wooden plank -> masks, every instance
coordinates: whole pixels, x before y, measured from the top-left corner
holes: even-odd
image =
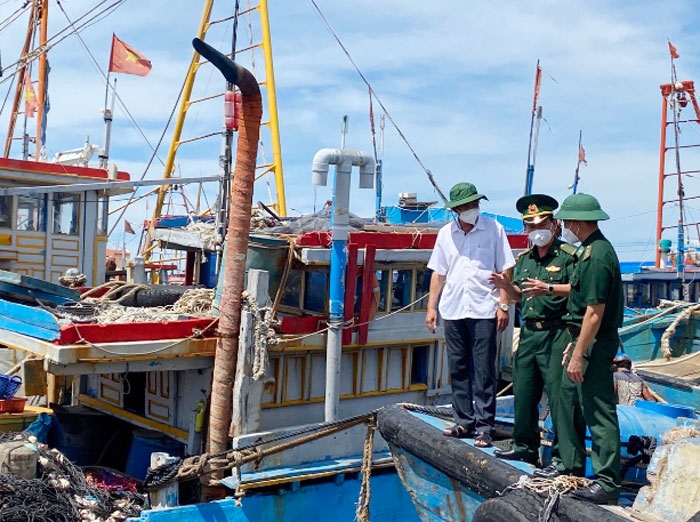
[[[371,304],[373,296],[374,286],[374,273],[375,247],[367,245],[365,253],[365,262],[363,270],[363,277],[362,300],[360,310],[360,322],[358,343],[361,345],[367,344]]]
[[[60,338],[60,329],[55,317],[48,312],[40,308],[28,306],[0,299],[0,318],[4,329],[49,341],[54,341]]]
[[[0,282],[11,285],[20,286],[35,291],[39,291],[46,295],[54,295],[62,297],[69,300],[78,300],[80,296],[76,290],[28,276],[2,270],[0,270]]]
[[[356,293],[356,282],[358,273],[357,258],[357,254],[358,248],[356,244],[347,243],[347,261],[345,287],[344,310],[344,320],[346,323],[354,317],[354,304]],[[342,331],[342,345],[346,345],[351,343],[352,337],[353,327],[345,327]]]

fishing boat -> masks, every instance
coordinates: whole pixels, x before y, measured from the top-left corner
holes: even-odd
[[[438,228],[448,215],[405,196],[400,206],[383,208],[389,224],[348,219],[349,191],[339,192],[326,212],[334,223],[305,229],[297,231],[250,230],[250,167],[255,165],[261,96],[255,78],[233,65],[238,78],[224,78],[241,89],[240,117],[222,133],[233,143],[233,124],[239,125],[237,155],[253,154],[238,161],[233,183],[221,205],[231,212],[215,218],[217,231],[228,222],[225,245],[174,227],[173,221],[154,216],[148,226],[147,251],[152,246],[186,252],[185,287],[163,285],[164,262],[149,254],[127,266],[124,280],[104,282],[109,196],[131,192],[137,186],[182,184],[191,180],[170,177],[171,154],[162,180],[136,181],[108,164],[98,167],[8,159],[0,164],[0,183],[6,230],[0,238],[0,253],[5,271],[0,273],[0,333],[4,347],[17,356],[16,369],[23,377],[22,395],[45,397],[46,404],[56,404],[47,441],[79,466],[106,466],[144,481],[152,453],[164,453],[202,464],[186,477],[191,482],[208,481],[207,499],[235,495],[238,499],[201,503],[202,494],[180,495],[180,507],[142,513],[142,520],[206,520],[224,511],[227,520],[293,520],[315,516],[320,505],[328,508],[327,518],[364,516],[369,512],[386,520],[414,520],[415,512],[397,477],[385,443],[375,436],[375,409],[394,402],[433,404],[447,399],[449,379],[441,328],[429,334],[423,326],[429,277],[426,265]],[[375,158],[355,150],[321,149],[312,163],[315,183],[325,182],[330,166],[337,165],[336,179],[358,167],[362,187],[373,183]],[[206,2],[191,71],[200,67],[203,52],[212,63],[232,65],[203,43],[212,2]],[[304,219],[286,220],[282,185],[278,185],[278,202],[271,207],[277,226],[302,227]],[[211,287],[215,298],[199,295],[182,307],[189,283]],[[173,483],[149,477],[155,496],[172,491]],[[509,235],[514,250],[526,246],[518,221]],[[511,337],[508,332],[499,339],[505,369],[509,364]],[[267,77],[268,108],[274,105],[274,78]],[[157,315],[146,304],[174,305]],[[100,310],[119,311],[121,317],[98,318]],[[281,181],[281,158],[269,170]],[[258,8],[264,26],[267,7],[263,0]],[[224,100],[236,103],[232,85]],[[38,20],[43,18],[40,2],[34,2]],[[173,150],[178,148],[182,136],[173,136]],[[395,498],[389,505],[376,499]],[[266,50],[271,53],[267,29]]]

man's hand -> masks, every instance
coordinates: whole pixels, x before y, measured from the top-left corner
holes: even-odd
[[[502,289],[508,289],[510,286],[510,281],[507,274],[503,273],[492,272],[487,281],[495,287],[493,288]]]
[[[503,311],[499,308],[496,313],[497,327],[497,331],[500,332],[504,331],[508,325],[509,316],[508,312]]]
[[[548,293],[548,284],[542,281],[536,279],[530,278],[526,278],[522,283],[522,292],[524,296],[531,297],[535,297],[549,294]]]
[[[584,382],[583,361],[582,356],[578,356],[574,352],[567,368],[567,373],[569,377],[573,382],[580,383]]]
[[[435,333],[437,325],[437,311],[434,309],[428,309],[426,315],[425,324],[426,322],[426,327],[431,333]]]

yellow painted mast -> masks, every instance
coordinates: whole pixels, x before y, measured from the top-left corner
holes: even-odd
[[[267,0],[260,0],[259,9],[261,20],[262,42],[262,46],[265,63],[265,69],[266,77],[264,83],[266,90],[268,104],[269,120],[268,125],[270,130],[273,155],[273,162],[269,169],[274,172],[276,185],[277,210],[280,216],[286,217],[286,202],[282,164],[278,114],[277,109],[273,62],[271,40],[269,21],[269,14],[267,6]]]
[[[171,177],[177,150],[179,146],[187,110],[189,106],[196,73],[200,65],[200,57],[198,53],[194,52],[187,74],[179,109],[163,171],[163,178],[167,180]],[[160,216],[169,186],[163,185],[159,188],[152,219],[151,218],[143,249],[143,256],[148,262],[152,248],[152,235],[156,219]],[[209,22],[213,5],[213,0],[206,0],[197,36],[203,41],[209,26]]]
[[[261,83],[266,92],[267,110],[269,114],[269,120],[263,123],[269,130],[272,149],[272,162],[264,165],[257,165],[256,170],[256,179],[270,172],[274,173],[275,181],[276,203],[272,205],[281,217],[286,217],[286,203],[284,183],[275,84],[267,0],[260,0],[257,6],[249,8],[248,13],[257,9],[260,16],[261,34],[261,44],[253,45],[248,50],[257,47],[261,47],[265,63],[265,79]],[[191,104],[190,98],[196,74],[201,63],[199,55],[195,53],[189,68],[169,150],[165,163],[163,178],[167,179],[171,177],[177,150],[181,144],[180,140],[187,110]],[[143,248],[143,256],[147,262],[154,247],[151,239],[156,219],[161,215],[168,187],[163,185],[159,190]],[[198,38],[205,40],[205,36],[210,26],[210,18],[214,1],[207,0],[199,29]]]

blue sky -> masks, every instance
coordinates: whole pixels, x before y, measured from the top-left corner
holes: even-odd
[[[542,0],[490,3],[445,0],[431,4],[410,0],[357,0],[350,2],[315,0],[410,143],[445,193],[458,181],[471,181],[490,198],[483,210],[512,215],[524,185],[535,66],[538,58],[544,70],[540,100],[546,121],[541,127],[533,191],[547,192],[561,200],[567,196],[577,158],[578,135],[581,128],[588,166],[581,168],[580,191],[596,195],[612,219],[602,225],[623,259],[651,259],[654,253],[661,100],[659,85],[671,79],[667,37],[677,46],[679,79],[700,79],[696,4],[691,0],[672,3]],[[339,147],[342,116],[350,116],[346,147],[371,152],[367,89],[318,16],[309,0],[269,0],[288,214],[308,213],[330,198],[330,189],[311,187],[310,162],[318,148]],[[147,56],[154,65],[148,77],[118,75],[118,93],[152,144],[157,142],[168,119],[192,55],[191,41],[200,23],[202,4],[194,1],[126,0],[113,12],[80,32],[103,72],[107,68],[112,32]],[[89,134],[89,142],[102,145],[104,82],[77,38],[70,36],[51,49],[50,110],[47,155],[81,146]],[[395,203],[399,192],[416,192],[421,200],[438,200],[425,174],[388,120],[384,134],[384,202]],[[139,179],[152,153],[121,109],[116,108],[110,160]],[[204,143],[182,146],[175,164],[182,177],[217,174],[220,141],[211,138]],[[219,101],[197,105],[187,113],[184,138],[220,130],[223,106]],[[3,67],[8,67],[18,55],[26,27],[26,16],[0,32]],[[222,78],[209,67],[202,67],[194,90],[200,95],[222,90]],[[374,193],[357,189],[351,195],[351,211],[362,216],[374,213]],[[231,24],[213,27],[207,42],[225,51],[231,47]],[[74,0],[60,4],[74,21],[98,1]],[[153,198],[147,211],[145,200],[127,210],[126,218],[138,227],[153,209]],[[65,27],[66,20],[57,3],[51,2],[50,36]],[[0,0],[0,19],[4,20],[22,5],[21,0]],[[233,2],[218,2],[212,19],[232,15]],[[248,21],[239,23],[239,48],[249,40]],[[700,222],[698,203],[688,201],[688,220]],[[683,168],[700,169],[700,159],[682,155]],[[258,183],[255,199],[269,202],[267,185]],[[145,177],[161,178],[162,168],[156,160]],[[681,139],[700,142],[700,133],[690,130]],[[128,236],[127,249],[136,250],[139,236]],[[164,160],[173,125],[158,155]],[[7,129],[7,107],[0,116],[0,129]],[[263,134],[265,155],[271,156],[270,139]],[[685,194],[700,194],[690,179]],[[256,38],[260,35],[256,17],[250,21]],[[11,82],[0,83],[0,95],[4,97]],[[668,207],[669,223],[675,219],[675,206]],[[262,55],[256,55],[256,67],[262,71]],[[111,242],[120,245],[122,227]],[[375,102],[375,118],[378,123],[381,110]],[[191,202],[196,200],[194,189],[187,189]],[[15,143],[12,155],[18,157],[21,149]],[[241,56],[241,63],[250,67],[249,58]],[[206,192],[211,204],[213,187]]]

